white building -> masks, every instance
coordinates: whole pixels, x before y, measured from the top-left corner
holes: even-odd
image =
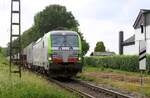
[[[145,40],[146,38],[146,47],[147,53],[150,53],[150,10],[141,9],[136,19],[136,21],[135,21],[133,26],[135,30],[134,35],[124,41],[122,41],[122,44],[121,42],[119,42],[122,47],[123,48],[118,49],[123,52],[124,55],[138,55],[139,53],[139,43],[141,40]]]

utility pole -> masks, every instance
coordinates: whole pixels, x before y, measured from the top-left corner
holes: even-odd
[[[11,0],[11,20],[10,24],[11,22],[10,27],[10,67],[9,65],[10,69],[10,76],[11,74],[12,73],[18,73],[20,78],[21,78],[21,71],[22,59],[22,55],[21,40],[21,7],[20,0]],[[13,63],[17,65],[18,66],[18,70],[14,71],[12,71],[12,65]],[[14,44],[14,39],[16,42],[16,44]]]

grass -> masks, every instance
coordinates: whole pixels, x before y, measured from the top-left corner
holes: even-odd
[[[140,80],[140,73],[134,72],[130,72],[118,70],[116,70],[108,68],[107,69],[105,68],[95,67],[91,67],[87,66],[83,68],[83,73],[79,74],[78,77],[79,79],[89,81],[95,82],[99,84],[109,85],[110,86],[114,88],[126,90],[124,91],[135,92],[136,92],[140,94],[141,94],[141,86],[139,81],[136,80]],[[145,82],[142,89],[143,93],[143,95],[145,95],[149,97],[150,97],[150,75],[144,74],[144,82]]]
[[[66,91],[56,85],[52,84],[42,77],[30,72],[24,70],[22,73],[22,77],[21,80],[17,74],[11,74],[13,75],[9,76],[8,62],[0,53],[0,98],[77,98],[77,95],[73,95],[73,94]],[[15,70],[15,67],[14,68]]]
[[[141,75],[141,73],[137,72],[132,72],[121,70],[109,68],[99,67],[95,67],[87,66],[83,68],[83,72],[110,72],[120,74],[118,73],[125,75],[137,76],[140,77]],[[143,76],[148,77],[150,77],[150,76],[146,71],[143,75]]]

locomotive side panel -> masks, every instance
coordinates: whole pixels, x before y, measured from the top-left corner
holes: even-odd
[[[42,54],[43,58],[42,56],[43,59],[42,60],[44,69],[47,70],[48,70],[49,66],[48,59],[48,37],[46,36],[44,36],[43,41],[43,47],[42,52],[43,50]]]
[[[48,39],[45,35],[44,37],[40,39],[34,44],[33,49],[33,65],[39,66],[45,68],[47,71],[48,67]]]
[[[33,46],[33,65],[40,66],[42,66],[42,61],[41,63],[42,59],[42,38],[40,38]]]

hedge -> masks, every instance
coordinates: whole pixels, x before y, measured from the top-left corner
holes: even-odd
[[[110,68],[123,70],[128,71],[136,72],[139,71],[139,63],[138,56],[130,56],[118,55],[114,55],[116,56],[111,56],[97,57],[91,56],[93,57],[85,57],[84,60],[84,64],[86,65],[100,67]],[[148,56],[147,57],[147,70],[150,71],[150,55]]]

